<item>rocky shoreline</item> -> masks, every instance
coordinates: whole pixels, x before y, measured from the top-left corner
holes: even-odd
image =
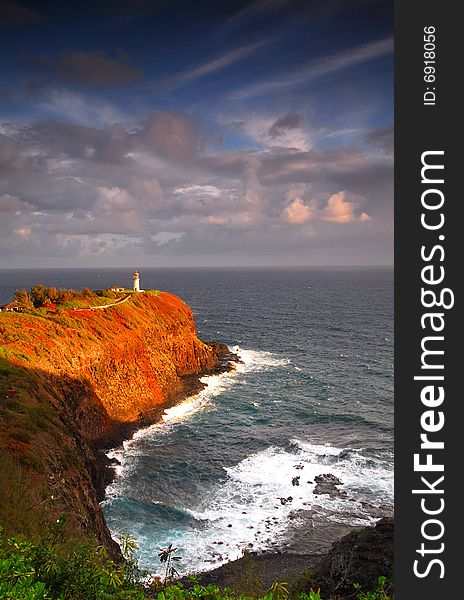
[[[107,456],[107,452],[122,445],[124,441],[128,440],[139,430],[160,422],[166,410],[179,404],[202,391],[207,385],[200,380],[205,376],[219,374],[234,370],[236,364],[242,362],[238,355],[232,353],[226,345],[218,342],[209,342],[208,345],[212,348],[219,360],[218,364],[212,369],[192,375],[181,376],[181,387],[167,397],[163,403],[147,412],[136,422],[115,422],[105,434],[94,441],[93,448],[97,465],[97,472],[94,477],[94,484],[97,495],[98,502],[102,502],[105,497],[106,487],[111,484],[115,476],[115,467],[119,464],[116,458],[111,459]]]
[[[352,532],[360,530],[360,525],[348,524],[356,517],[355,513],[345,513],[346,522],[339,522],[332,519],[330,513],[319,506],[306,509],[293,510],[287,517],[288,521],[285,531],[270,544],[270,549],[256,552],[251,544],[247,551],[247,556],[253,565],[267,573],[263,580],[270,581],[289,573],[293,577],[304,570],[316,566],[337,542]],[[206,375],[219,374],[233,370],[241,360],[237,355],[232,353],[226,345],[215,343],[214,349],[221,362],[212,370],[182,378],[183,390],[168,397],[163,404],[146,414],[140,421],[132,423],[123,423],[113,428],[110,434],[99,440],[95,448],[100,470],[103,475],[96,486],[99,502],[104,499],[106,487],[111,484],[115,476],[115,469],[120,463],[115,459],[110,459],[107,455],[108,450],[120,446],[123,441],[131,438],[136,431],[161,421],[165,410],[180,403],[204,389],[205,384],[199,380]],[[316,484],[312,491],[315,496],[326,495],[332,499],[341,498],[351,499],[343,488],[344,482],[330,473],[322,473],[305,483]],[[202,581],[216,582],[217,577],[222,578],[221,574],[234,571],[234,564],[242,564],[238,561],[230,561],[215,569],[198,575]],[[392,519],[392,510],[386,506],[376,506],[363,504],[363,509],[367,511],[372,519]],[[295,475],[291,481],[297,490],[300,485],[301,475]],[[282,505],[292,502],[293,497],[279,498]],[[303,465],[295,465],[296,472],[302,472]],[[372,528],[367,524],[366,529]]]
[[[323,552],[308,552],[309,537],[305,544],[302,536],[301,541],[300,553],[288,551],[258,553],[248,552],[240,559],[225,564],[211,571],[198,575],[198,582],[204,585],[211,583],[222,588],[229,587],[237,592],[249,590],[251,584],[258,593],[264,593],[275,581],[283,581],[291,591],[307,592],[311,589],[321,588],[323,597],[335,595],[340,599],[353,597],[354,584],[359,584],[365,590],[373,590],[380,576],[386,577],[386,592],[393,593],[394,522],[393,517],[384,517],[373,526],[351,528],[350,532],[340,537]],[[183,582],[187,584],[188,579],[184,578]]]

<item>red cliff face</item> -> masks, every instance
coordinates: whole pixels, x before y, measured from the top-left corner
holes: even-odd
[[[49,511],[53,518],[61,511],[67,512],[74,530],[96,534],[100,541],[110,544],[109,535],[99,509],[96,486],[101,488],[104,478],[91,448],[99,438],[107,435],[119,424],[136,422],[150,417],[179,394],[186,391],[187,376],[198,375],[218,368],[224,348],[204,343],[198,338],[191,309],[177,297],[166,293],[151,292],[132,295],[130,300],[120,305],[101,310],[42,311],[0,314],[0,393],[2,404],[0,415],[0,448],[6,449],[12,461],[30,474],[38,495],[37,502],[42,504],[42,497],[59,499]],[[3,502],[6,506],[12,500],[0,497],[0,521]]]
[[[199,340],[190,308],[176,296],[166,293],[133,295],[129,302],[103,310],[69,310],[59,313],[49,312],[42,316],[26,313],[1,315],[0,326],[6,335],[6,349],[10,362],[59,376],[68,376],[73,379],[87,382],[110,420],[132,423],[183,389],[182,377],[215,369],[218,363],[216,348]]]

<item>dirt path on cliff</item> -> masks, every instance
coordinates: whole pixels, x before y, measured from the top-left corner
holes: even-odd
[[[113,306],[120,305],[127,301],[131,298],[132,294],[127,294],[125,297],[113,303],[104,305],[94,306],[82,309],[75,309],[78,310],[103,310]]]

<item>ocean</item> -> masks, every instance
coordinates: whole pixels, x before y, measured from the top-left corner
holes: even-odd
[[[139,544],[138,558],[141,566],[154,574],[163,572],[157,556],[159,549],[173,543],[182,559],[176,564],[180,573],[210,569],[242,555],[243,550],[281,550],[296,525],[307,526],[304,515],[317,515],[320,522],[356,525],[374,523],[380,511],[393,513],[393,270],[388,268],[198,269],[141,269],[141,287],[176,293],[192,307],[201,340],[225,342],[243,360],[233,372],[204,377],[205,388],[197,395],[166,411],[162,422],[138,431],[131,439],[108,453],[120,462],[103,504],[105,517],[114,537],[128,532]],[[9,300],[14,290],[38,283],[79,289],[131,284],[131,271],[126,269],[0,270],[0,304]],[[341,479],[346,496],[314,495],[315,476],[328,472]]]

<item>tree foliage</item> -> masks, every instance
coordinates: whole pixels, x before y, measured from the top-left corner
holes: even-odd
[[[196,577],[192,575],[186,583],[165,581],[155,577],[150,581],[146,573],[140,571],[134,558],[136,544],[128,535],[122,536],[120,542],[126,556],[126,561],[118,564],[109,559],[107,548],[82,545],[64,554],[56,544],[36,545],[18,538],[5,539],[0,528],[0,598],[16,600],[141,600],[152,598],[159,600],[257,600],[252,591],[246,594],[238,594],[229,588],[222,589],[212,584],[200,585]],[[377,587],[373,592],[364,593],[356,585],[352,597],[358,600],[392,600],[384,591],[385,578],[380,578]],[[285,583],[277,582],[263,595],[260,600],[286,600],[293,597]],[[322,598],[319,591],[312,590],[308,593],[300,593],[294,596],[295,600],[332,600],[326,597]],[[175,550],[171,545],[162,551],[163,564],[167,564]]]

